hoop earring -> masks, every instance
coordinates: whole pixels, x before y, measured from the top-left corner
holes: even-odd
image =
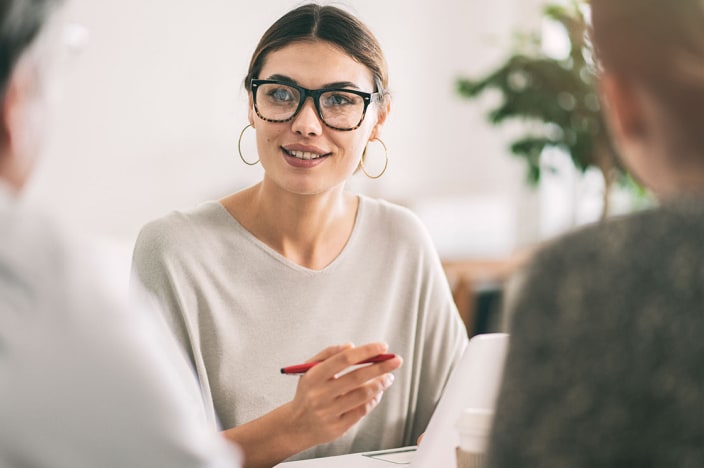
[[[369,141],[378,141],[384,149],[385,155],[385,159],[384,166],[381,172],[377,175],[370,175],[367,171],[364,165],[364,161],[366,157],[367,148],[366,145],[360,161],[360,167],[364,174],[371,179],[377,179],[381,177],[385,172],[388,166],[389,158],[388,154],[388,150],[386,146],[382,140],[378,138]]]
[[[254,162],[248,162],[244,157],[242,153],[241,147],[241,143],[243,135],[247,129],[251,127],[254,128],[252,124],[249,124],[244,127],[239,136],[238,143],[237,148],[238,146],[238,152],[240,157],[244,163],[250,166],[257,165],[255,164],[259,163],[259,159],[258,159]]]

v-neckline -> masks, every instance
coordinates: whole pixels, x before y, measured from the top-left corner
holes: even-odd
[[[243,226],[227,209],[220,201],[213,201],[212,203],[216,204],[220,212],[229,219],[240,233],[251,242],[279,262],[292,269],[309,274],[322,274],[334,268],[339,263],[343,261],[347,251],[351,249],[357,238],[360,227],[363,223],[364,207],[366,202],[363,196],[359,195],[354,195],[358,198],[357,210],[351,232],[344,246],[337,256],[329,263],[321,269],[314,269],[303,266],[291,260],[258,238]]]

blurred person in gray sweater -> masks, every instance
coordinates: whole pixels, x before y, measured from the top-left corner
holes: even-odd
[[[704,467],[704,278],[704,46],[704,2],[697,0],[592,0],[593,38],[602,68],[600,80],[603,106],[622,158],[632,173],[657,196],[660,206],[572,232],[541,250],[524,273],[522,285],[512,303],[511,344],[490,443],[489,467],[538,467],[673,466]]]

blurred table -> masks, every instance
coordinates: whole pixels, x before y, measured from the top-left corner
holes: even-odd
[[[443,260],[443,266],[447,275],[459,313],[467,329],[468,336],[495,330],[488,330],[484,329],[486,318],[480,315],[482,298],[490,300],[493,308],[500,308],[500,300],[506,284],[510,277],[524,265],[530,256],[532,250],[526,249],[514,253],[507,257],[492,259]],[[497,317],[491,317],[496,321]]]

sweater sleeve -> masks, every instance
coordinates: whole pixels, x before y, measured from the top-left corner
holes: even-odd
[[[171,254],[176,241],[171,234],[172,230],[164,220],[158,220],[145,225],[140,232],[136,241],[133,253],[131,285],[133,292],[138,293],[142,287],[155,299],[169,327],[185,350],[190,353],[191,345],[188,328],[182,312],[186,301],[185,292],[180,286],[182,272],[177,257]]]
[[[204,408],[207,417],[214,426],[219,426],[208,381],[208,370],[199,352],[200,346],[200,337],[197,320],[198,300],[191,279],[188,261],[180,252],[193,252],[196,247],[191,240],[189,224],[178,213],[146,224],[140,232],[136,241],[132,261],[131,287],[133,294],[143,290],[151,300],[156,302],[166,324],[180,346],[191,367],[196,373],[200,384]]]

